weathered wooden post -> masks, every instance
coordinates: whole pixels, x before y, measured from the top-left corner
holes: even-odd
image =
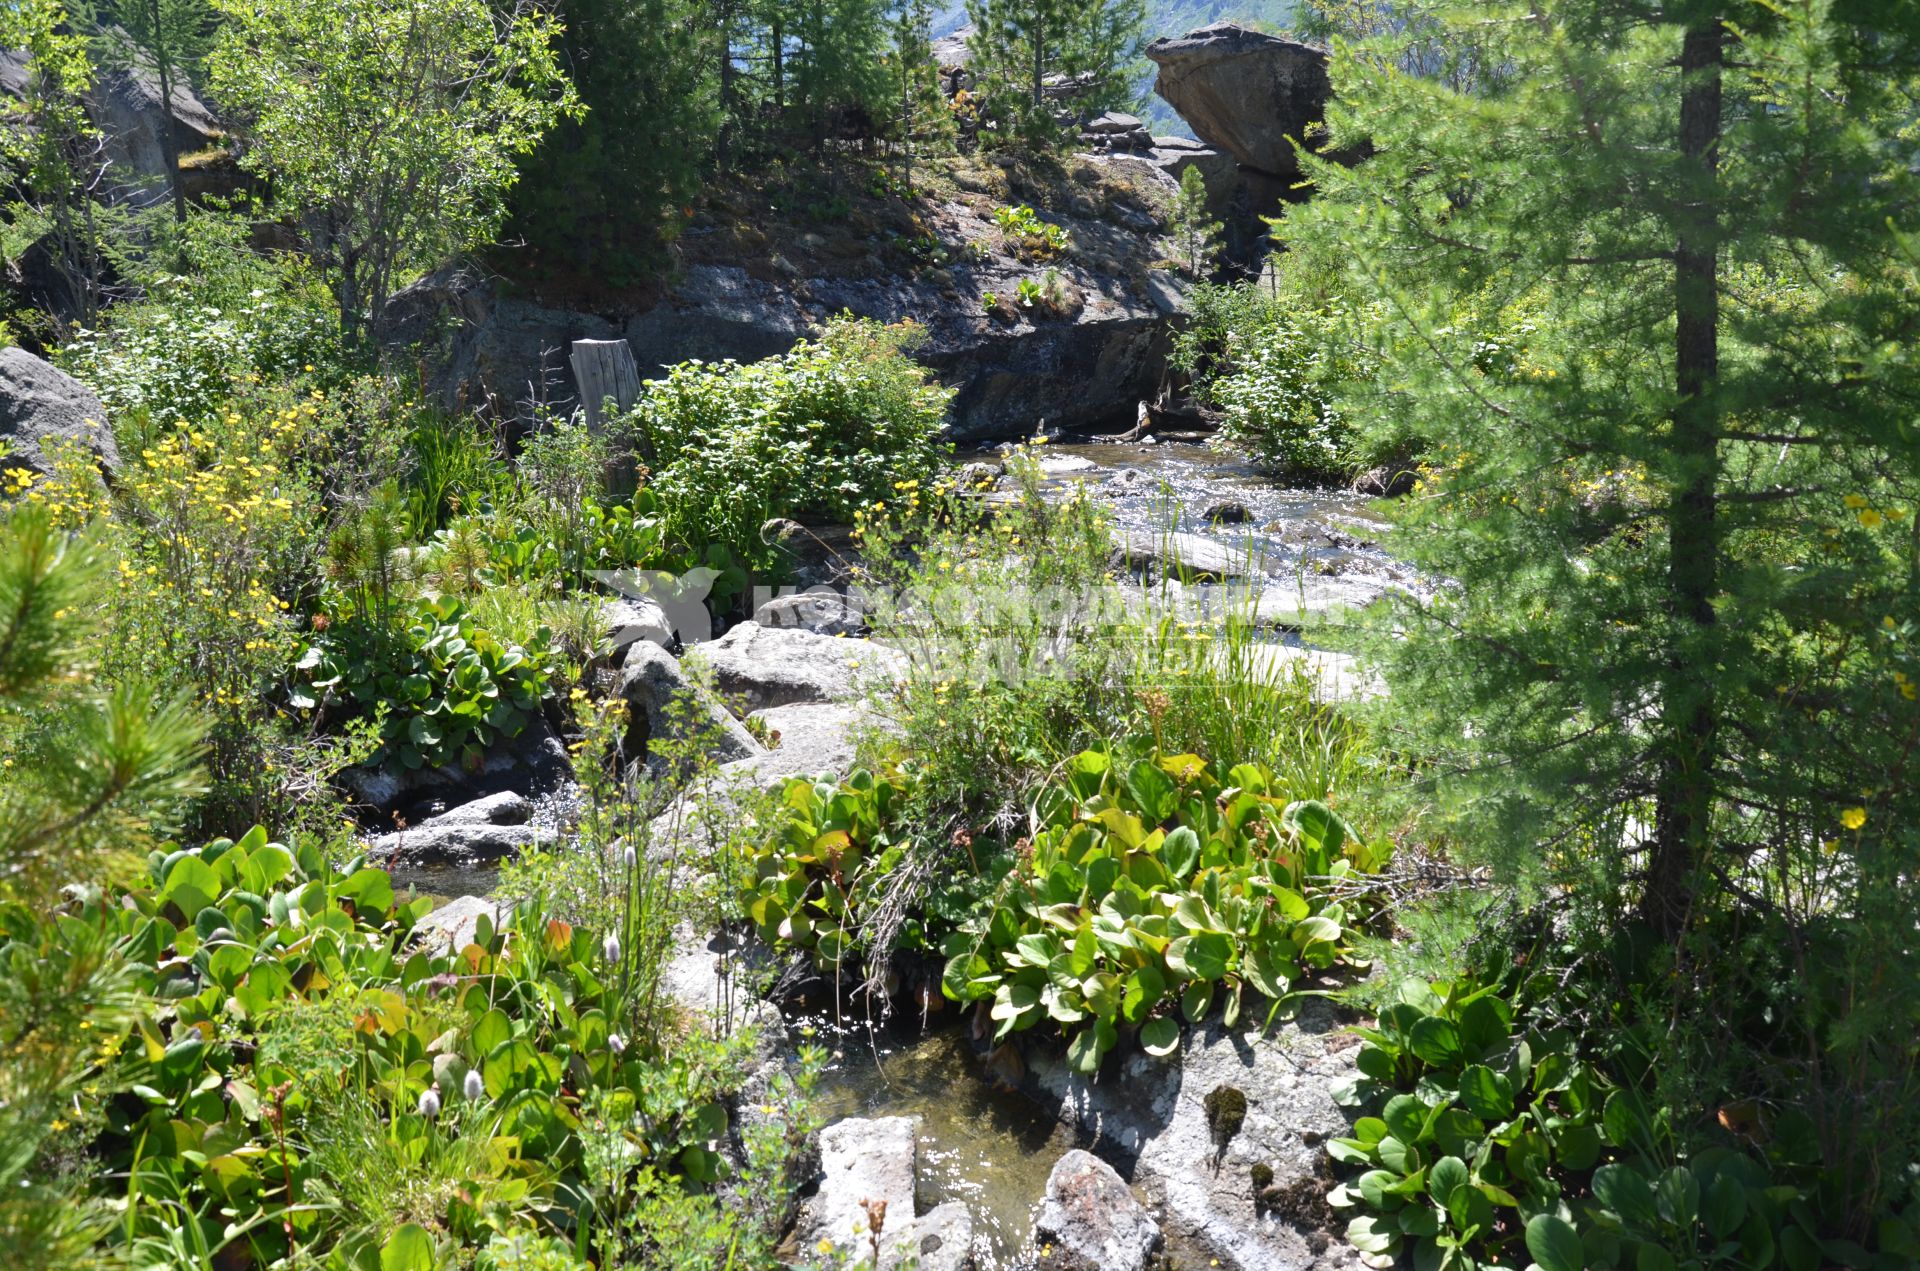
[[[611,400],[619,412],[629,410],[637,400],[640,382],[634,357],[627,340],[583,340],[572,342],[570,361],[589,431],[598,433],[604,424],[603,404]]]

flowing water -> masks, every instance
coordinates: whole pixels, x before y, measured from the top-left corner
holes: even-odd
[[[816,1040],[834,1046],[834,1057],[819,1083],[820,1112],[830,1121],[848,1117],[919,1116],[916,1210],[922,1214],[945,1201],[964,1201],[973,1217],[975,1265],[987,1271],[1010,1266],[1031,1232],[1033,1211],[1044,1193],[1047,1177],[1060,1155],[1078,1144],[1073,1135],[1031,1100],[999,1085],[986,1074],[960,1026],[950,1025],[922,1033],[917,1021],[868,1028],[859,1024],[841,1030],[815,1021]]]
[[[1284,579],[1300,571],[1312,574],[1362,575],[1406,586],[1413,576],[1374,541],[1387,527],[1371,510],[1368,499],[1345,491],[1279,486],[1241,455],[1194,442],[1163,442],[1150,445],[1065,441],[1040,448],[1042,467],[1056,487],[1078,482],[1110,508],[1120,529],[1155,534],[1177,531],[1199,535],[1260,563],[1267,575]],[[1248,514],[1242,523],[1213,523],[1204,514],[1222,502],[1241,504]]]

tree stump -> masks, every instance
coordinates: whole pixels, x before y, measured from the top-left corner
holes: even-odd
[[[570,361],[589,431],[598,433],[604,424],[606,403],[611,402],[616,411],[623,412],[631,408],[638,398],[640,382],[634,357],[627,340],[582,340],[572,342]]]

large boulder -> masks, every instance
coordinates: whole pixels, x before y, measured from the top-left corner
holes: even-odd
[[[534,717],[516,736],[497,741],[476,768],[457,760],[437,768],[407,769],[387,764],[353,767],[340,774],[339,780],[357,804],[397,823],[418,825],[492,795],[509,792],[536,800],[571,797],[576,790],[572,765],[566,748],[543,715]]]
[[[770,748],[766,753],[721,765],[720,776],[745,778],[754,788],[769,788],[794,775],[825,777],[845,775],[854,766],[857,734],[870,722],[867,714],[858,704],[832,703],[791,704],[754,712],[750,717]]]
[[[105,140],[108,159],[124,171],[149,180],[165,180],[168,172],[163,138],[170,130],[176,154],[187,157],[219,141],[223,133],[213,114],[185,83],[172,83],[170,97],[163,100],[157,73],[147,66],[137,65],[109,71],[98,78],[87,96],[88,109]]]
[[[1188,122],[1201,140],[1230,154],[1242,165],[1273,177],[1292,177],[1300,172],[1295,142],[1301,139],[1314,146],[1332,92],[1324,50],[1226,22],[1198,28],[1183,36],[1156,40],[1145,51],[1159,69],[1154,90]]]
[[[674,639],[673,625],[661,605],[650,597],[623,597],[609,600],[602,607],[601,621],[609,649],[616,653],[622,652],[636,641],[649,641],[663,648],[670,647]]]
[[[108,472],[118,470],[120,459],[103,404],[89,389],[49,363],[17,347],[0,348],[0,440],[5,442],[6,453],[0,468],[23,467],[38,476],[50,475],[52,466],[48,445],[73,445],[92,455]]]
[[[1085,1150],[1075,1149],[1064,1154],[1051,1171],[1034,1229],[1034,1265],[1047,1271],[1145,1271],[1162,1243],[1162,1234],[1156,1221],[1110,1165]]]
[[[1330,1187],[1324,1141],[1349,1132],[1349,1120],[1334,1100],[1333,1092],[1352,1077],[1356,1038],[1342,1029],[1329,1003],[1308,1002],[1298,1019],[1264,1031],[1258,1024],[1228,1027],[1217,1019],[1187,1030],[1174,1054],[1163,1059],[1137,1051],[1118,1059],[1097,1080],[1074,1072],[1057,1048],[1026,1045],[1023,1088],[1067,1124],[1093,1137],[1093,1148],[1122,1167],[1159,1216],[1167,1241],[1183,1265],[1216,1266],[1225,1271],[1320,1271],[1357,1266],[1357,1252],[1341,1238],[1324,1198]]]
[[[181,76],[170,87],[170,94],[162,95],[157,72],[148,57],[133,50],[130,57],[114,59],[124,63],[99,73],[83,98],[87,113],[103,137],[106,158],[124,176],[136,178],[132,186],[122,182],[109,186],[109,197],[145,200],[140,186],[167,178],[164,138],[170,133],[176,154],[184,158],[220,142],[224,131],[214,114]],[[25,96],[31,71],[29,58],[23,50],[0,51],[0,93],[18,100]],[[110,40],[127,38],[117,26],[101,33]]]
[[[857,635],[865,631],[867,623],[864,605],[858,594],[849,594],[827,587],[814,587],[805,591],[771,597],[756,608],[752,619],[760,626],[803,630],[827,636]]]
[[[861,698],[869,687],[901,672],[905,658],[896,650],[861,639],[823,636],[804,630],[763,627],[752,621],[737,624],[721,639],[697,646],[694,651],[711,671],[715,690],[728,700],[741,702],[750,712],[794,704],[846,702]]]
[[[868,1251],[869,1214],[875,1206],[885,1206],[880,1235],[883,1250],[891,1246],[888,1236],[910,1226],[914,1217],[917,1140],[921,1122],[916,1115],[873,1118],[849,1118],[824,1128],[819,1137],[821,1171],[816,1193],[807,1204],[796,1230],[799,1246],[811,1255],[828,1243],[845,1259],[856,1261]]]
[[[639,639],[630,644],[622,669],[620,694],[630,707],[630,726],[624,749],[629,760],[658,756],[660,742],[685,739],[698,732],[705,755],[721,763],[758,756],[765,751],[733,716],[712,700],[665,648],[649,639]]]
[[[366,842],[370,858],[388,865],[427,866],[454,866],[496,861],[515,855],[525,846],[550,844],[557,836],[552,828],[528,824],[533,805],[516,792],[504,791],[473,801],[394,832],[372,838]]]
[[[1129,566],[1135,568],[1153,568],[1168,575],[1195,581],[1215,581],[1259,575],[1262,563],[1250,551],[1236,550],[1202,535],[1183,532],[1124,531],[1116,529],[1113,533],[1117,555]]]

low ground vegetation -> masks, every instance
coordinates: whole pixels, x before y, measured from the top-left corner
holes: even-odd
[[[455,113],[375,166],[460,185],[451,223],[367,226],[369,188],[339,189],[260,75],[290,73],[348,116],[395,90],[348,41],[377,31],[270,6],[223,6],[221,82],[253,105],[286,227],[317,235],[304,258],[255,251],[254,214],[147,215],[96,196],[84,42],[48,0],[0,15],[6,41],[39,59],[7,128],[9,248],[43,244],[73,303],[18,327],[102,400],[121,458],[110,478],[77,449],[0,469],[0,1239],[21,1264],[374,1269],[773,1265],[810,1130],[811,1055],[756,1086],[752,1028],[690,1018],[663,988],[676,929],[731,926],[857,990],[969,1015],[984,1046],[1053,1045],[1084,1075],[1134,1051],[1178,1057],[1200,1023],[1271,1024],[1312,993],[1366,1012],[1330,1199],[1370,1263],[1459,1268],[1907,1267],[1920,1258],[1913,965],[1916,487],[1909,431],[1916,182],[1905,143],[1919,36],[1908,19],[1786,3],[1620,16],[1584,0],[1465,20],[1441,6],[1390,29],[1344,5],[1312,6],[1338,47],[1331,130],[1354,166],[1304,158],[1316,191],[1278,226],[1289,252],[1266,286],[1200,287],[1177,356],[1230,442],[1292,477],[1328,480],[1417,452],[1422,484],[1390,510],[1399,546],[1439,584],[1371,615],[1390,700],[1333,714],[1279,658],[1254,606],[1199,624],[1167,584],[1117,595],[1112,525],[1092,498],[1049,490],[1024,451],[992,499],[950,480],[939,431],[949,398],[910,357],[914,329],[846,318],[766,362],[671,367],[613,427],[449,415],[369,345],[385,290],[508,217],[617,258],[634,246],[554,185],[506,204],[516,157],[604,172],[627,135],[574,115],[546,19],[435,0],[410,31],[471,64],[512,126],[465,138]],[[607,117],[653,119],[730,170],[787,140],[762,107],[792,91],[810,155],[769,165],[762,189],[822,225],[887,207],[895,257],[931,267],[940,248],[900,193],[958,177],[989,188],[1005,246],[1039,266],[1074,247],[1032,191],[1060,192],[1048,68],[1111,91],[1137,32],[1129,5],[1089,5],[1053,44],[1041,9],[982,11],[987,93],[930,127],[928,84],[876,56],[878,9],[856,5],[775,67],[673,62],[683,34],[788,47],[775,9],[714,16],[663,4],[625,15],[582,5],[582,28],[661,53],[686,79]],[[630,722],[606,682],[602,571],[703,572],[715,618],[790,567],[761,529],[781,516],[851,522],[882,637],[907,657],[853,772],[787,780],[769,801],[703,799],[715,768],[697,728],[622,763]],[[565,744],[581,786],[563,847],[527,854],[501,881],[511,909],[449,946],[429,938],[429,903],[365,861],[346,772],[477,766],[531,729]],[[896,155],[847,159],[866,194],[804,187],[883,86],[903,102]],[[652,248],[691,220],[689,175],[671,147],[632,167]],[[970,132],[1008,150],[1002,176],[912,166]],[[632,87],[600,62],[584,95],[601,111]],[[924,12],[900,22],[898,47],[924,44]],[[729,995],[765,987],[722,958]],[[687,256],[750,242],[738,226]]]

